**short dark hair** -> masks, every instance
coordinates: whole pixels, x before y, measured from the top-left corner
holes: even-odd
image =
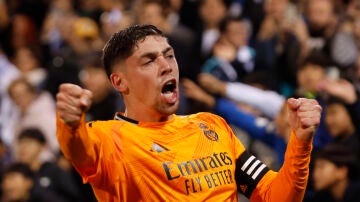
[[[18,140],[21,140],[25,138],[33,139],[37,141],[42,144],[45,144],[46,142],[45,136],[44,135],[39,129],[35,128],[28,128],[23,130],[22,130],[19,135]]]
[[[301,70],[305,68],[306,66],[311,65],[315,65],[325,69],[331,66],[334,66],[335,64],[332,60],[331,58],[330,58],[322,52],[315,50],[313,51],[311,51],[307,57],[301,62],[299,67],[298,70]]]
[[[243,22],[244,20],[243,18],[235,16],[226,16],[225,18],[220,21],[219,28],[220,33],[225,33],[227,30],[230,23],[235,22]]]
[[[347,145],[340,143],[332,142],[334,143],[330,143],[319,150],[316,150],[313,155],[314,159],[324,159],[329,161],[336,165],[337,167],[341,167],[346,166],[349,170],[348,177],[353,178],[351,177],[356,177],[359,173],[357,172],[359,167],[358,158],[355,151],[347,146]]]
[[[34,175],[34,174],[29,165],[24,163],[16,162],[11,164],[6,167],[3,173],[3,176],[5,176],[11,173],[18,173],[22,174],[25,178],[33,179]]]
[[[166,36],[156,27],[152,25],[134,25],[113,34],[112,36],[106,44],[103,50],[103,54],[102,58],[105,70],[108,76],[110,77],[114,63],[120,60],[124,60],[133,54],[134,49],[140,41],[145,39],[147,36],[156,35],[164,37]]]

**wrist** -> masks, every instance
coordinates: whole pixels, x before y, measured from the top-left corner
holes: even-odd
[[[292,131],[296,134],[294,135],[298,138],[297,139],[303,142],[312,142],[313,138],[315,134],[316,128],[315,126],[310,126],[312,127],[304,128],[306,129],[301,128],[294,130],[296,129],[292,129]]]

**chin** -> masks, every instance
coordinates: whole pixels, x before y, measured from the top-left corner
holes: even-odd
[[[174,114],[179,108],[179,102],[177,102],[169,109],[171,110],[171,114]]]
[[[175,104],[168,106],[164,109],[162,110],[163,112],[163,114],[167,115],[171,115],[173,114],[178,110],[179,106],[179,102],[176,102]]]

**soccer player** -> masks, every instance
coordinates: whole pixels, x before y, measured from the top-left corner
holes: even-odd
[[[174,114],[179,104],[179,72],[173,49],[164,36],[156,27],[149,25],[135,25],[114,34],[107,43],[103,51],[104,66],[114,88],[122,95],[126,108],[125,112],[116,114],[114,120],[85,123],[84,115],[91,105],[91,92],[73,84],[62,84],[57,95],[57,136],[65,157],[71,161],[81,175],[84,182],[90,182],[99,201],[238,201],[237,190],[254,201],[302,201],[308,177],[308,171],[314,131],[319,124],[321,108],[315,100],[301,98],[288,100],[289,122],[292,128],[291,136],[285,156],[285,162],[278,173],[274,172],[247,151],[222,118],[209,113],[201,113],[184,116]]]

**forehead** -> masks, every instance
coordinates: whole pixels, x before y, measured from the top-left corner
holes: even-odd
[[[320,165],[329,166],[334,165],[332,162],[327,159],[326,159],[322,157],[319,157],[315,159],[315,163],[316,165]]]
[[[305,65],[301,68],[300,67],[299,72],[303,72],[314,71],[326,71],[323,69],[325,68],[319,65],[313,64],[307,64]]]
[[[318,0],[314,1],[309,1],[309,8],[315,9],[319,9],[326,10],[331,9],[333,5],[332,4],[331,0]]]
[[[24,180],[26,179],[24,175],[22,173],[18,172],[10,172],[8,173],[2,177],[13,180],[16,180],[14,179],[19,180]]]
[[[227,26],[228,29],[237,29],[242,28],[243,24],[243,22],[241,22],[243,21],[233,20],[229,22]]]
[[[133,54],[129,57],[134,56],[140,56],[143,54],[151,52],[162,52],[162,51],[170,46],[167,39],[165,37],[157,35],[151,35],[146,37],[142,40],[138,41],[133,50]]]

